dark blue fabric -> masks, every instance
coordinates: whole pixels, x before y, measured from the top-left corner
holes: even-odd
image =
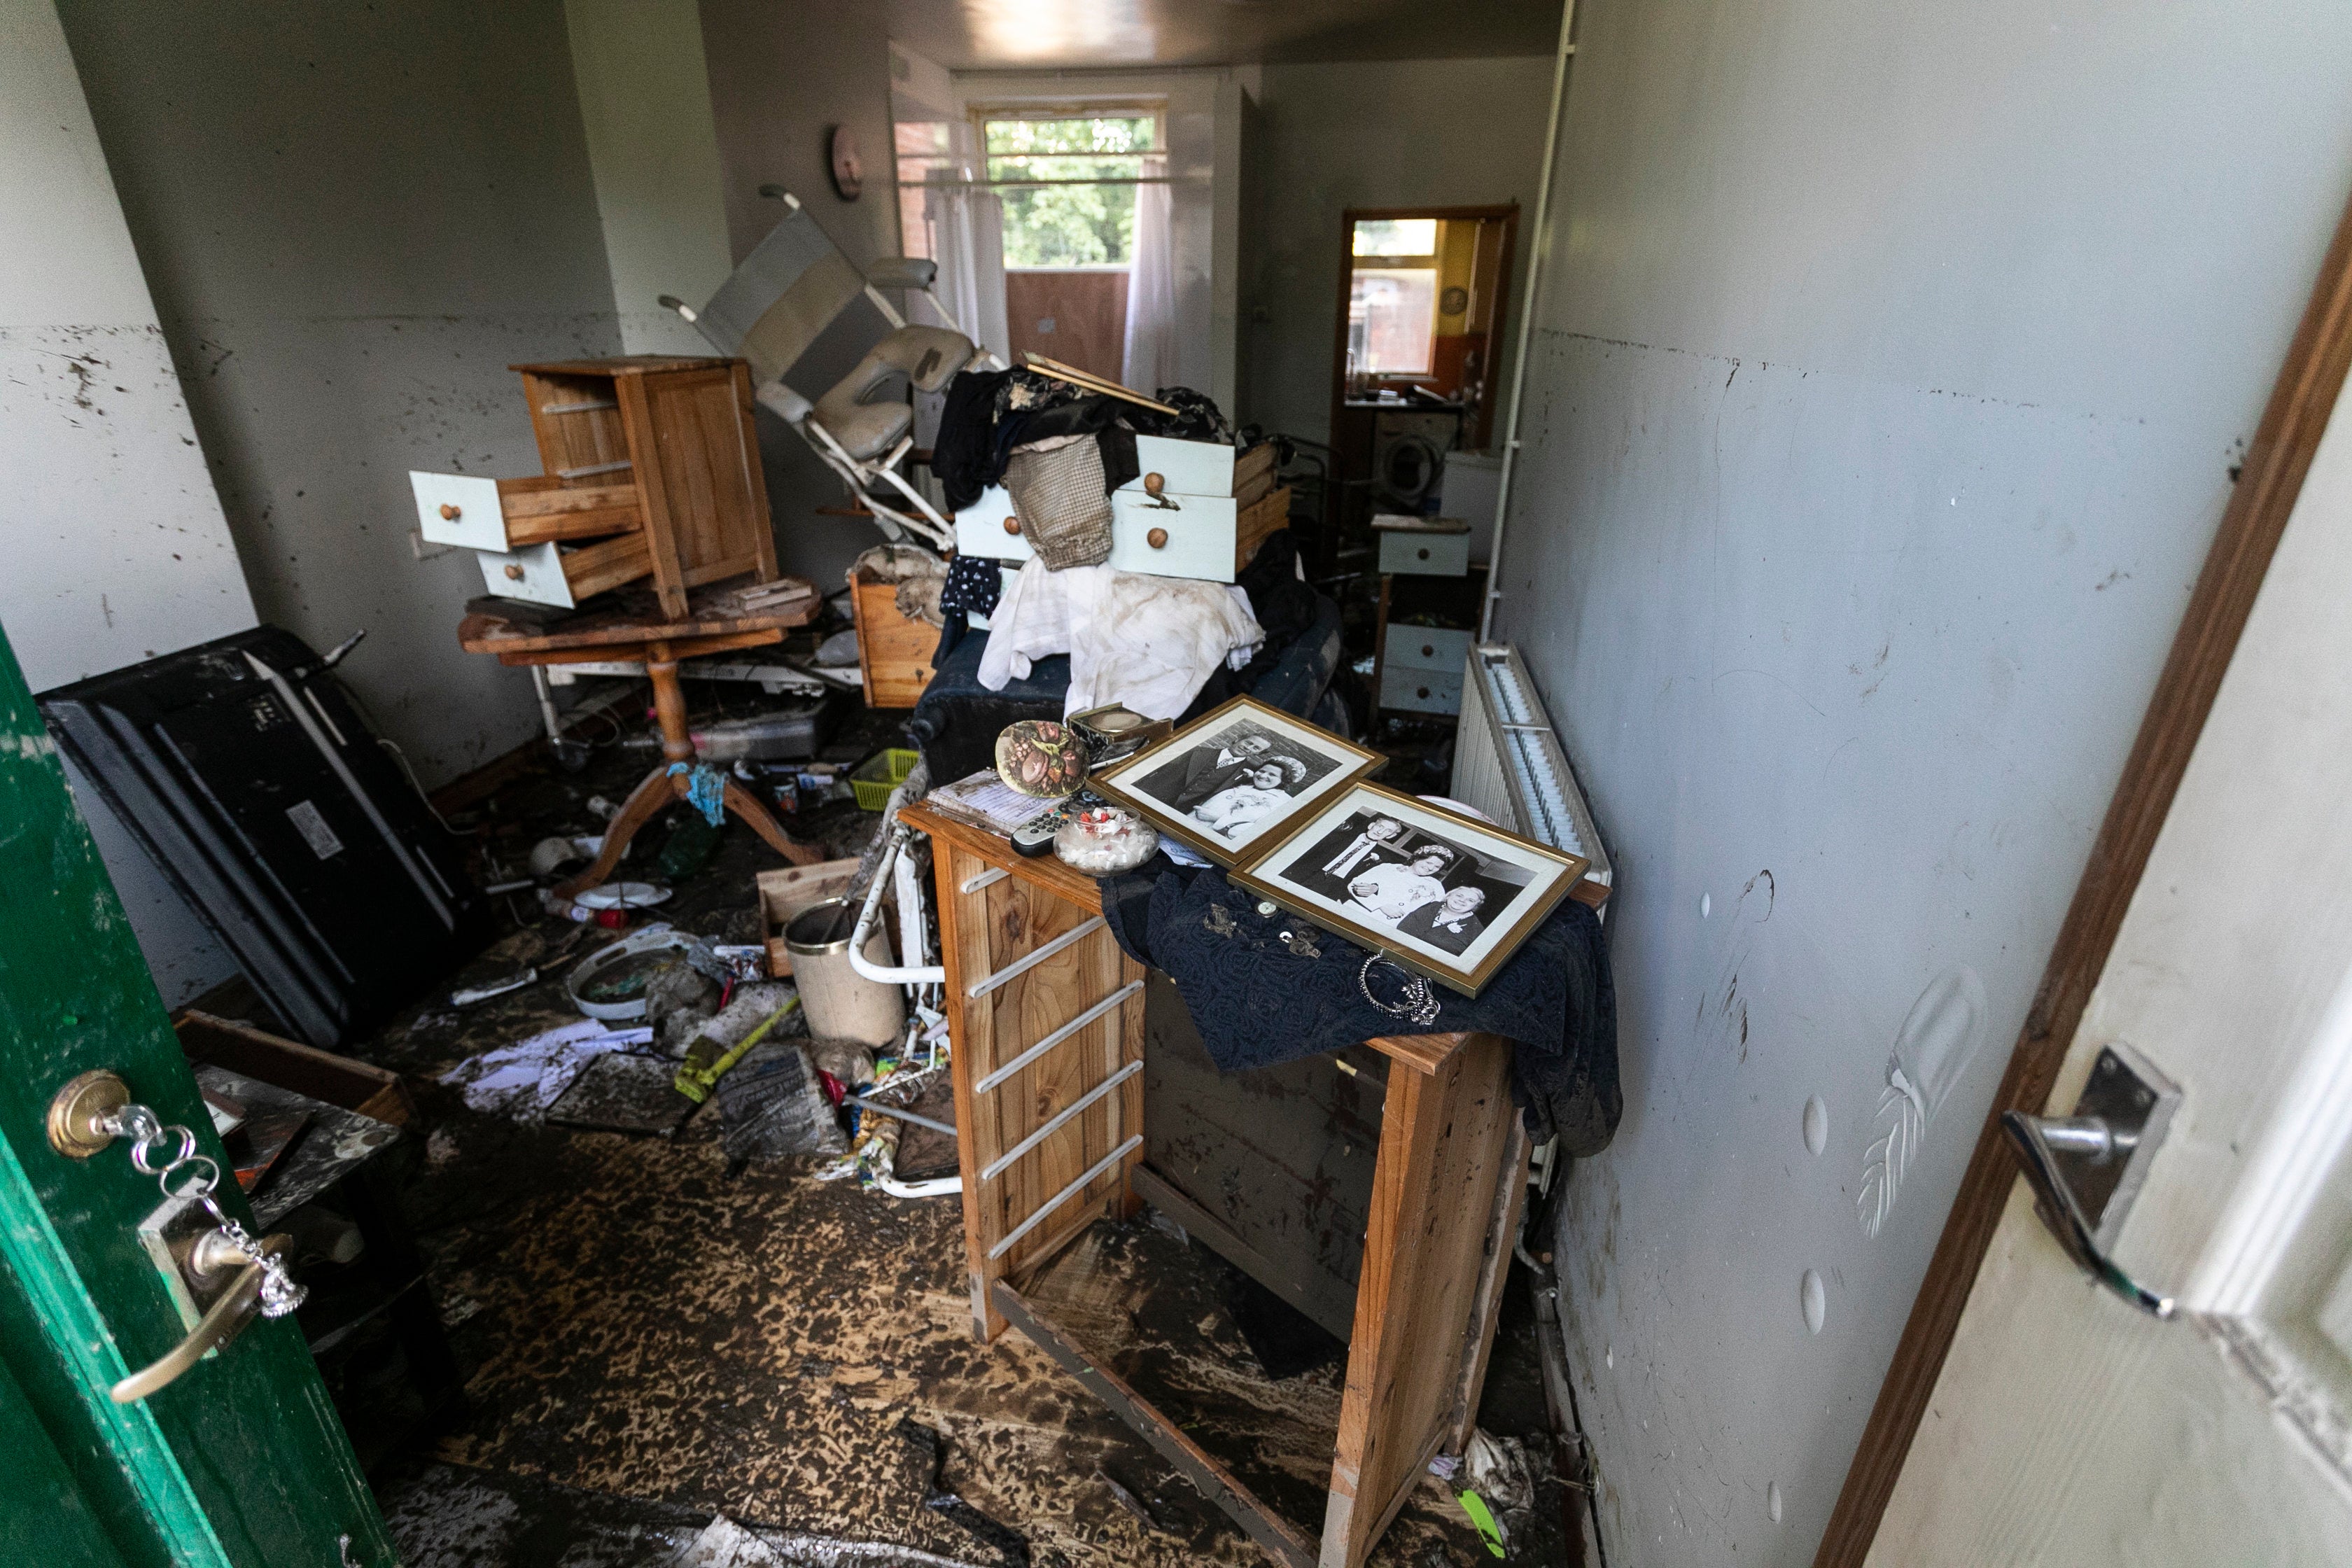
[[[1161,858],[1135,874],[1104,881],[1106,922],[1129,955],[1174,979],[1212,1058],[1223,1072],[1269,1066],[1395,1034],[1488,1031],[1514,1041],[1514,1099],[1527,1110],[1530,1135],[1538,1142],[1557,1132],[1566,1152],[1581,1158],[1606,1146],[1621,1114],[1613,987],[1599,919],[1591,909],[1565,900],[1474,999],[1436,985],[1440,1012],[1435,1021],[1419,1025],[1374,1008],[1358,984],[1368,951],[1283,912],[1258,914],[1256,899],[1214,868],[1184,871]],[[1373,969],[1372,990],[1385,1002],[1400,1000],[1403,975],[1385,962]]]

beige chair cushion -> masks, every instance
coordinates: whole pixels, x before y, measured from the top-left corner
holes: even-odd
[[[912,423],[912,407],[898,399],[870,403],[864,401],[898,375],[905,377],[919,392],[932,393],[941,390],[974,356],[971,340],[949,329],[909,325],[896,330],[875,345],[856,368],[816,402],[812,417],[853,457],[862,461],[882,455],[907,433]]]

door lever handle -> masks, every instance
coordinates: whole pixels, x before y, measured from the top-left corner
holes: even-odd
[[[187,1269],[198,1279],[235,1268],[236,1275],[182,1342],[159,1360],[118,1382],[110,1390],[110,1399],[119,1405],[137,1402],[171,1384],[213,1351],[229,1344],[259,1312],[267,1269],[261,1261],[247,1259],[225,1235],[214,1231],[198,1239],[188,1255]],[[285,1235],[271,1235],[258,1244],[265,1258],[280,1254],[289,1240]]]
[[[2128,1158],[2141,1143],[2138,1130],[2117,1126],[2098,1116],[2047,1118],[2009,1110],[2000,1121],[2036,1199],[2037,1212],[2068,1255],[2095,1279],[2129,1303],[2157,1318],[2168,1320],[2175,1309],[2174,1300],[2143,1287],[2105,1253],[2074,1189],[2071,1173],[2062,1163],[2060,1154],[2096,1166]]]

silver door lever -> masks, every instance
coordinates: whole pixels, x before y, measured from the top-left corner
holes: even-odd
[[[2042,1117],[2017,1110],[2005,1111],[2000,1121],[2035,1197],[2037,1212],[2067,1254],[2091,1276],[2132,1305],[2159,1319],[2169,1319],[2175,1309],[2174,1299],[2146,1289],[2113,1260],[2109,1251],[2179,1100],[2179,1089],[2129,1047],[2119,1042],[2103,1048],[2072,1117]]]

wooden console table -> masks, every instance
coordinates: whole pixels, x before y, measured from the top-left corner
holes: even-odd
[[[1368,1042],[1386,1077],[1351,1304],[1346,1280],[1255,1245],[1198,1199],[1200,1177],[1151,1166],[1146,1135],[1147,973],[1120,951],[1102,920],[1096,881],[1054,860],[1019,858],[1003,838],[915,805],[900,819],[931,837],[950,1020],[973,1333],[985,1343],[1013,1323],[1076,1377],[1286,1568],[1360,1568],[1437,1451],[1460,1452],[1473,1427],[1526,1184],[1528,1142],[1508,1092],[1509,1045],[1493,1035],[1402,1036]],[[1320,1538],[1267,1507],[1235,1475],[1028,1298],[1030,1284],[1099,1218],[1129,1216],[1147,1199],[1209,1247],[1349,1340],[1338,1436]]]
[[[553,889],[565,899],[606,881],[616,868],[630,840],[665,805],[687,795],[696,756],[677,668],[680,658],[781,642],[785,630],[809,623],[823,602],[814,590],[771,607],[745,610],[738,602],[740,584],[695,592],[684,617],[664,618],[656,604],[624,601],[613,608],[577,615],[539,630],[488,614],[469,614],[459,626],[459,642],[467,652],[492,654],[510,667],[641,660],[651,682],[665,758],[631,794],[607,828],[601,851],[592,867]],[[729,775],[724,784],[724,805],[793,864],[810,864],[820,858],[817,850],[793,842],[761,802]]]

